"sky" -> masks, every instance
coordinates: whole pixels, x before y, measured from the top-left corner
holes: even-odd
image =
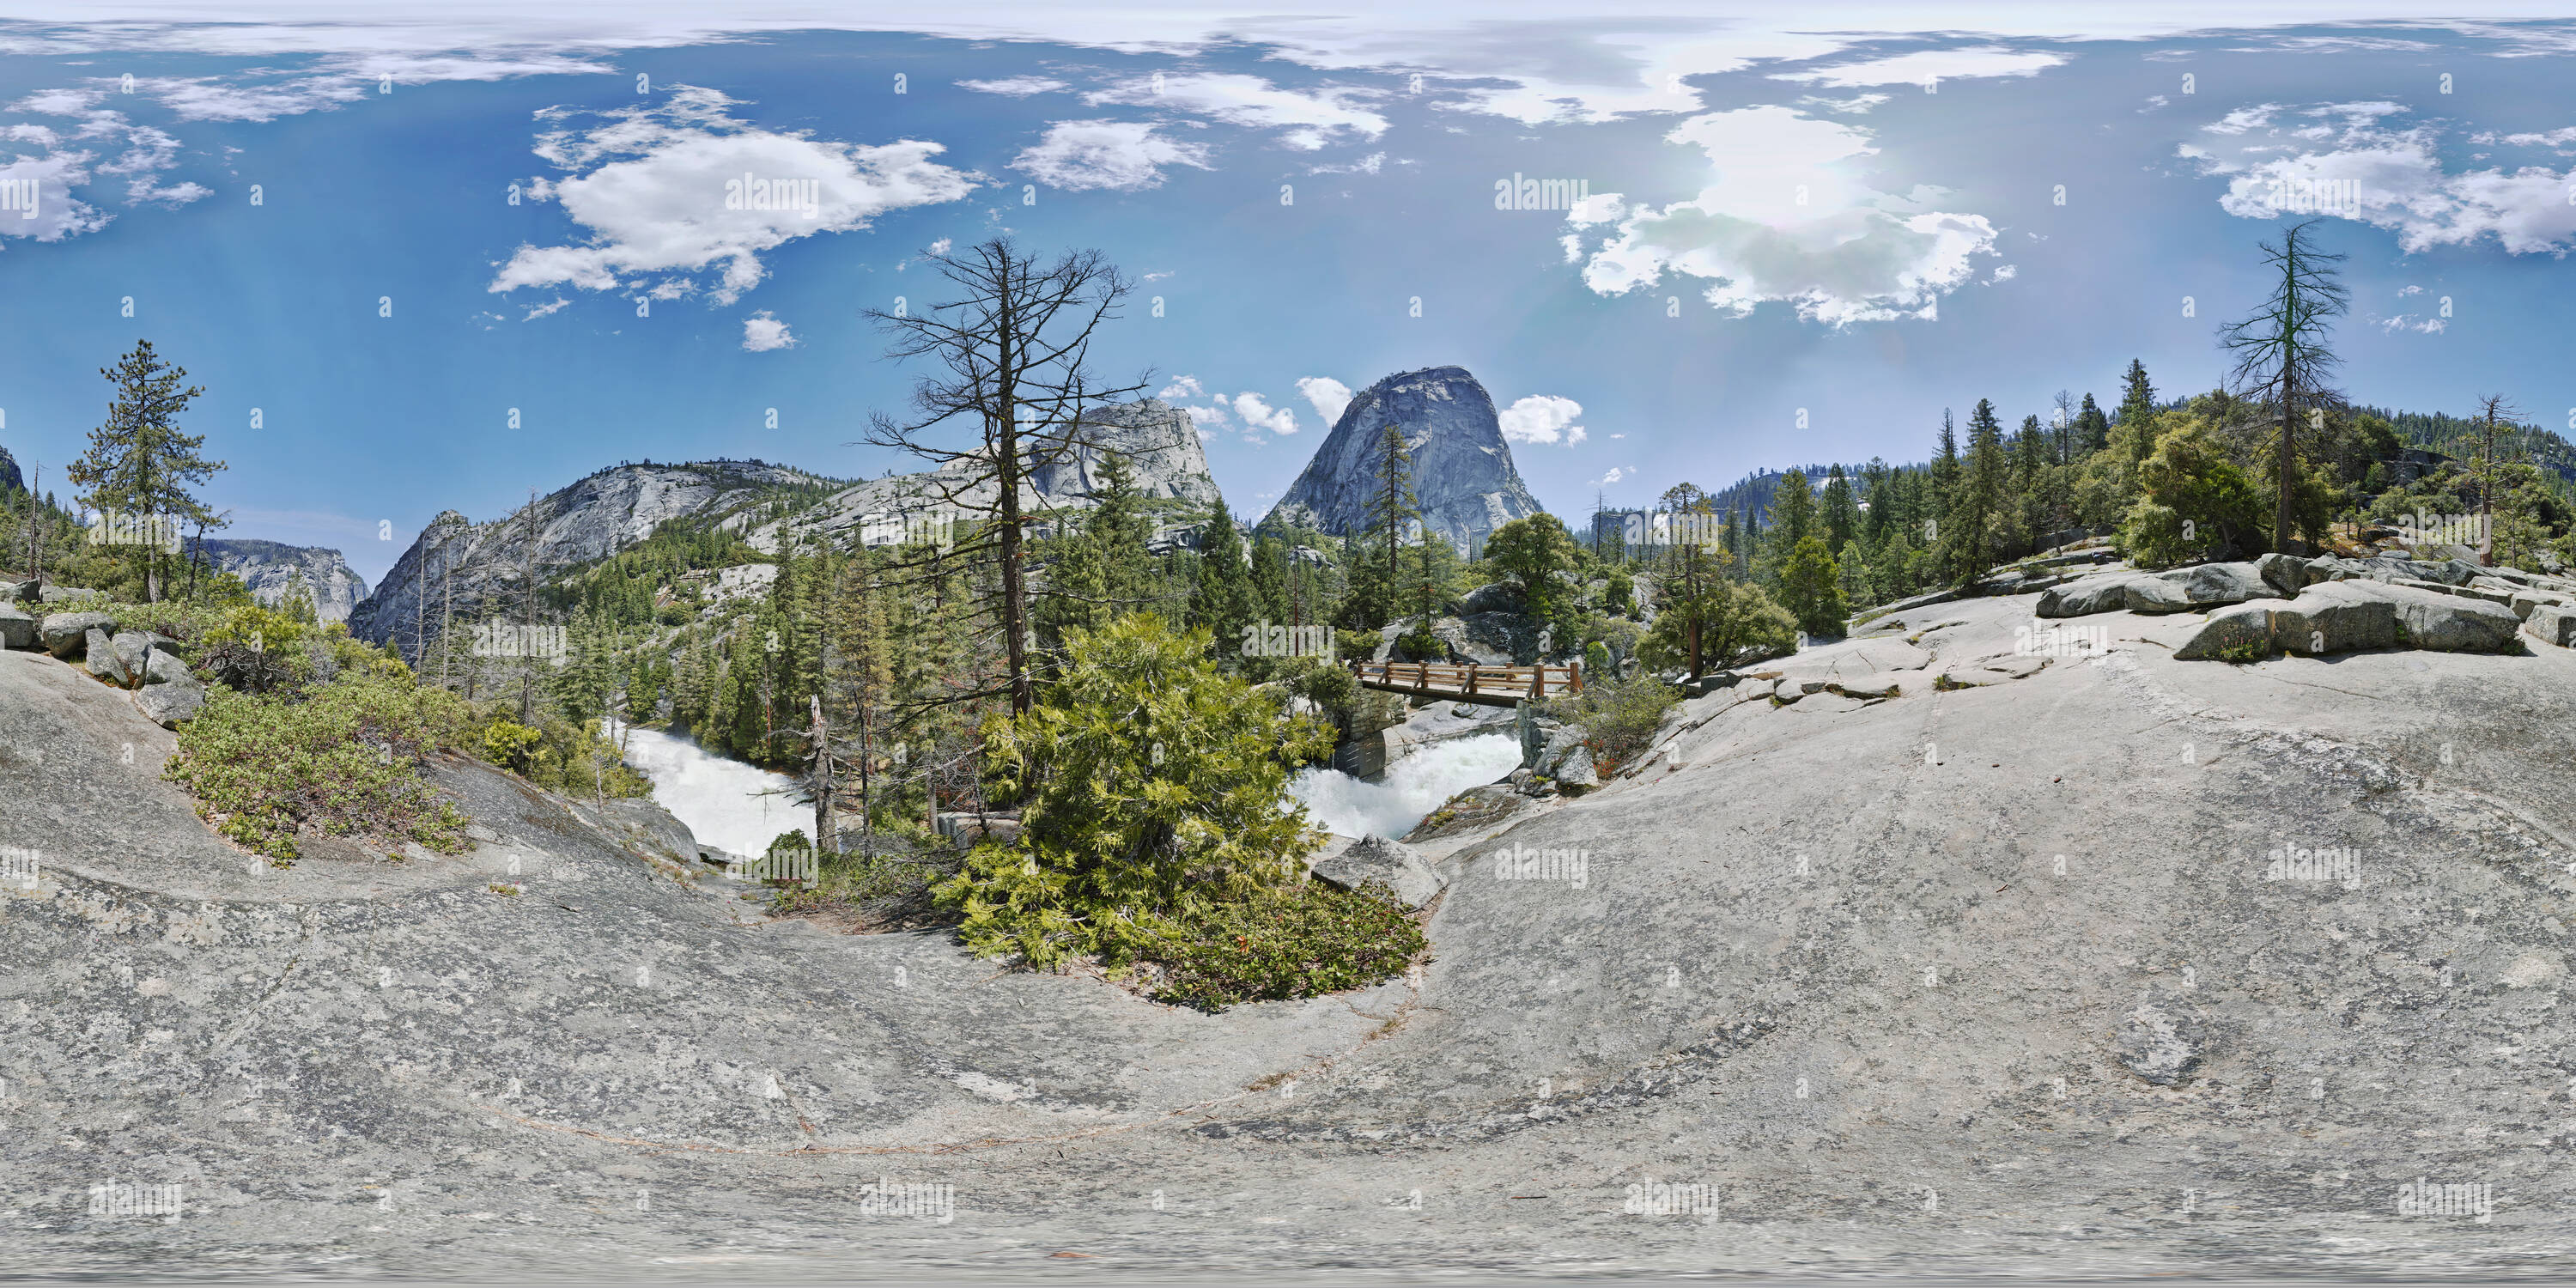
[[[2010,425],[2067,389],[2112,403],[2133,356],[2173,395],[2221,382],[2215,330],[2259,299],[2258,243],[2307,218],[2343,262],[2354,304],[2337,332],[2348,395],[2377,405],[2466,413],[2481,393],[2503,393],[2541,424],[2576,429],[2576,381],[2565,358],[2576,242],[2576,20],[2422,21],[2396,5],[1942,5],[1938,31],[1910,30],[1925,9],[1891,4],[1562,6],[1518,3],[1317,6],[940,4],[937,14],[814,3],[403,6],[32,1],[0,30],[0,443],[55,490],[109,398],[99,371],[143,337],[206,389],[182,423],[230,466],[204,490],[241,536],[337,547],[372,582],[441,509],[484,520],[617,461],[755,457],[849,479],[922,466],[859,441],[871,412],[899,412],[919,369],[890,361],[864,310],[937,299],[936,257],[1001,235],[1042,256],[1096,247],[1136,285],[1095,354],[1100,375],[1188,407],[1238,514],[1266,511],[1306,462],[1352,392],[1395,372],[1456,363],[1486,385],[1532,492],[1564,516],[1807,461],[1922,458],[1942,416],[1990,397]]]

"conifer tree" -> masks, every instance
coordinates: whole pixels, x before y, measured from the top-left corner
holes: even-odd
[[[229,520],[205,507],[189,488],[227,467],[223,461],[209,461],[200,454],[204,436],[184,434],[176,421],[203,388],[185,385],[186,370],[163,364],[148,340],[142,340],[113,367],[99,372],[116,388],[106,422],[89,432],[89,449],[66,472],[84,490],[76,495],[82,506],[145,524],[173,524],[165,535],[144,526],[142,535],[168,538],[132,545],[146,602],[158,602],[179,524],[221,529]]]
[[[1188,617],[1191,626],[1209,631],[1221,656],[1241,635],[1242,629],[1255,616],[1244,542],[1221,495],[1214,502],[1200,541],[1200,565]]]

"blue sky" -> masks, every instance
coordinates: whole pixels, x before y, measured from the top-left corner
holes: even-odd
[[[1399,369],[1464,364],[1493,392],[1532,490],[1560,514],[1805,460],[1921,457],[1943,409],[1989,397],[2014,422],[2064,387],[2110,400],[2132,355],[2174,393],[2218,382],[2212,331],[2256,296],[2255,244],[2289,218],[2321,214],[2354,293],[2341,338],[2354,398],[2455,413],[2498,391],[2553,428],[2576,412],[2565,356],[2576,241],[2576,23],[2423,24],[2382,6],[2169,9],[2153,20],[2075,5],[1944,8],[1940,34],[1908,32],[1904,7],[1802,5],[1798,27],[1707,4],[1575,19],[1536,5],[1378,5],[1275,19],[1143,2],[1111,11],[966,3],[873,32],[798,6],[523,5],[381,21],[367,7],[309,0],[237,15],[211,3],[91,4],[0,25],[0,180],[34,188],[33,218],[0,187],[0,443],[56,480],[107,399],[96,369],[145,336],[209,390],[188,422],[231,467],[208,491],[241,535],[337,546],[372,580],[441,508],[483,519],[616,460],[755,456],[850,478],[913,465],[855,442],[870,410],[897,409],[910,381],[859,312],[935,294],[929,256],[1000,233],[1041,252],[1097,246],[1139,282],[1100,368],[1194,408],[1217,478],[1240,513],[1263,511],[1310,456],[1346,393]],[[810,179],[813,209],[726,210],[725,178]],[[1498,179],[1576,179],[1589,194],[1574,210],[1496,210]]]

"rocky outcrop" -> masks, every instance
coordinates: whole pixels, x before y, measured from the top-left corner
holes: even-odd
[[[207,539],[201,547],[216,569],[239,576],[259,603],[273,607],[283,602],[299,576],[312,595],[319,620],[325,624],[346,621],[354,608],[368,596],[368,585],[348,566],[340,550],[322,547],[291,546],[271,541],[247,539]]]
[[[1086,417],[1082,442],[1061,459],[1041,464],[1033,473],[1033,482],[1042,501],[1049,506],[1087,506],[1105,484],[1102,460],[1113,452],[1125,462],[1137,493],[1147,498],[1185,500],[1205,507],[1219,499],[1194,422],[1184,410],[1156,399],[1102,408]]]
[[[1370,502],[1382,492],[1379,477],[1382,430],[1391,423],[1399,428],[1410,452],[1413,484],[1425,530],[1445,536],[1463,550],[1478,546],[1489,533],[1512,520],[1543,512],[1517,473],[1489,394],[1465,369],[1451,366],[1401,373],[1385,378],[1354,397],[1306,467],[1263,522],[1303,526],[1336,536],[1360,535],[1371,525]]]
[[[39,620],[6,599],[0,599],[0,648],[27,649],[38,647]]]
[[[2041,618],[2059,618],[2122,610],[2150,614],[2197,611],[2276,593],[2257,566],[2251,563],[2211,563],[2162,573],[2124,569],[2082,577],[2043,593],[2034,610]]]
[[[1406,908],[1419,908],[1431,901],[1446,886],[1446,878],[1417,852],[1403,843],[1371,835],[1357,839],[1335,836],[1308,863],[1314,877],[1340,889],[1357,890],[1370,881],[1383,883]]]
[[[2348,580],[2312,585],[2294,599],[2264,598],[2240,604],[2217,613],[2174,652],[2177,659],[2248,661],[2281,653],[2316,655],[2401,646],[2434,651],[2499,652],[2512,649],[2519,622],[2510,610],[2478,599],[2442,594],[2408,586]]]
[[[522,560],[532,562],[541,581],[613,553],[649,535],[661,523],[676,518],[748,519],[743,512],[772,498],[782,489],[825,481],[803,471],[758,462],[718,461],[675,465],[623,465],[599,471],[492,522],[475,524],[452,510],[437,516],[347,620],[352,635],[372,643],[392,642],[408,657],[417,659],[422,648],[434,644],[442,613],[468,621],[515,588]]]
[[[44,648],[56,658],[67,660],[80,656],[87,647],[87,638],[91,631],[115,632],[116,620],[105,613],[91,611],[53,613],[43,619],[39,631],[39,638]]]

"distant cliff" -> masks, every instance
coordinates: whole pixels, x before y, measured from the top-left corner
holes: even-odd
[[[1388,376],[1354,397],[1312,459],[1265,521],[1293,524],[1340,536],[1363,534],[1371,526],[1371,503],[1381,495],[1379,450],[1385,425],[1397,425],[1411,455],[1412,481],[1425,529],[1445,535],[1462,549],[1472,548],[1505,522],[1543,512],[1515,470],[1491,397],[1467,370],[1450,365]]]
[[[202,547],[216,569],[238,575],[261,603],[274,606],[284,600],[295,577],[300,574],[310,589],[319,619],[325,623],[345,621],[369,592],[366,583],[348,567],[340,550],[320,547],[301,547],[257,539],[206,539]]]

